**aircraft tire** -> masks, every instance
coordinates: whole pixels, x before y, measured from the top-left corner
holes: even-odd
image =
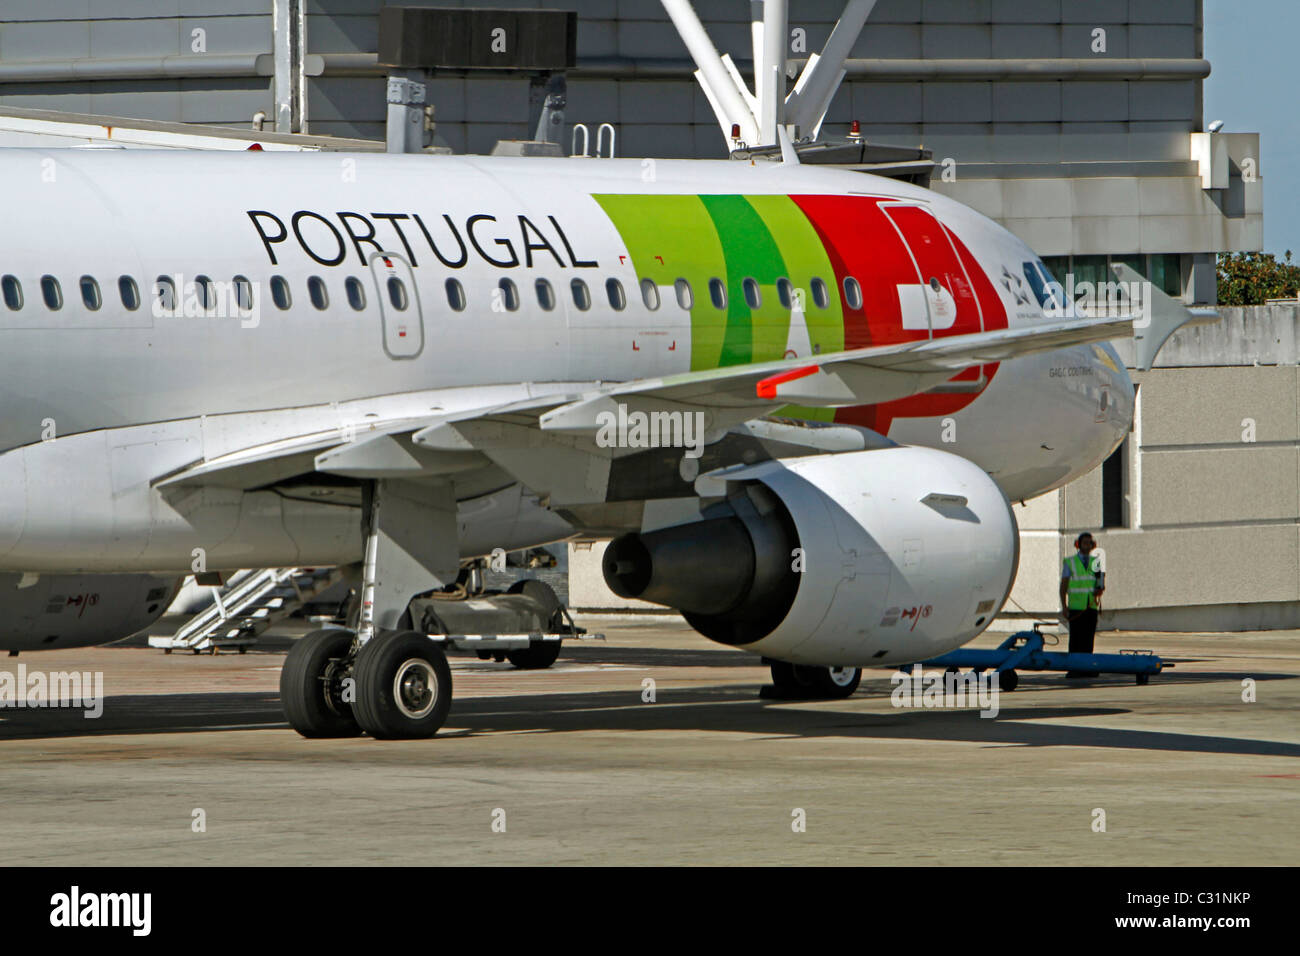
[[[415,739],[433,737],[445,721],[452,702],[452,679],[450,669],[442,649],[424,635],[411,631],[380,633],[366,643],[358,654],[354,670],[357,695],[354,711],[360,727],[373,737],[381,739]]]
[[[534,643],[525,649],[516,650],[507,652],[507,658],[514,667],[524,670],[546,669],[553,665],[558,657],[561,649],[561,640]]]
[[[288,723],[301,735],[308,738],[330,738],[358,736],[361,732],[351,705],[342,701],[338,681],[333,679],[339,661],[349,654],[353,638],[352,632],[340,629],[324,629],[309,633],[294,643],[283,664],[280,676],[280,697]]]
[[[861,679],[861,668],[840,668],[800,666],[794,668],[795,676],[813,696],[822,699],[840,699],[849,697],[857,690]]]

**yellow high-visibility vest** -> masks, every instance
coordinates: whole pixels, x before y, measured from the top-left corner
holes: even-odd
[[[1086,560],[1076,553],[1069,558],[1066,563],[1070,573],[1067,592],[1067,608],[1071,610],[1096,609],[1097,605],[1095,593],[1097,582],[1097,567],[1098,559],[1090,557]]]

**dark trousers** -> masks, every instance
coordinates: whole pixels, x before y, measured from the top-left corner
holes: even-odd
[[[1068,649],[1070,653],[1093,653],[1095,635],[1098,618],[1098,609],[1084,609],[1068,611],[1069,640]]]

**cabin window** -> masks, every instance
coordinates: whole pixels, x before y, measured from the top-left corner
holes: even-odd
[[[291,307],[292,301],[291,294],[288,282],[283,276],[275,275],[270,279],[270,288],[273,302],[279,310],[287,310]]]
[[[350,306],[356,311],[360,311],[364,310],[366,303],[366,299],[364,287],[361,281],[354,276],[350,276],[345,281],[345,293]]]
[[[499,282],[498,286],[500,294],[500,300],[505,309],[512,312],[518,310],[520,306],[520,299],[517,287],[513,280],[506,278],[502,278]]]
[[[647,309],[653,311],[658,309],[660,304],[660,299],[658,287],[653,279],[647,278],[642,280],[640,285],[643,301]]]
[[[712,278],[709,282],[710,299],[715,308],[719,310],[726,310],[728,301],[726,287],[720,278]]]
[[[845,278],[843,284],[846,305],[853,310],[861,309],[863,304],[863,300],[861,288],[858,282],[855,278],[850,276]]]
[[[674,285],[677,301],[680,308],[689,311],[693,306],[693,293],[689,281],[684,278],[678,278]]]
[[[745,300],[750,309],[758,309],[761,305],[761,296],[758,283],[754,278],[745,278],[742,283],[742,288]]]
[[[246,276],[237,275],[233,278],[232,283],[236,306],[240,313],[250,313],[253,308],[253,291],[251,282]]]
[[[784,309],[792,309],[793,298],[791,282],[785,276],[777,279],[776,285],[779,302]]]
[[[825,309],[829,307],[830,302],[828,289],[825,282],[820,278],[812,278],[810,285],[813,302],[820,309]]]
[[[141,303],[138,286],[131,276],[124,275],[119,277],[118,284],[119,294],[122,305],[127,311],[134,311],[138,309]]]
[[[313,276],[308,279],[307,285],[309,298],[313,306],[318,310],[324,310],[328,308],[328,294],[326,286],[323,279],[318,276]]]
[[[42,296],[48,308],[53,311],[61,309],[63,303],[60,285],[57,279],[51,275],[44,275],[41,280]]]
[[[92,276],[84,275],[78,280],[84,306],[90,311],[98,311],[102,305],[102,297],[98,283]]]
[[[455,312],[463,311],[467,305],[467,300],[465,291],[460,281],[454,278],[448,278],[445,283],[445,288],[448,304]]]
[[[23,305],[23,295],[20,281],[14,275],[5,275],[0,282],[2,288],[4,301],[7,307],[13,311],[21,309]]]
[[[591,298],[589,289],[585,281],[579,278],[574,278],[570,284],[572,297],[575,307],[582,311],[587,311],[591,305]]]
[[[610,306],[617,311],[622,311],[626,305],[626,300],[622,284],[617,278],[611,278],[606,281],[606,291]]]
[[[207,275],[200,275],[194,280],[200,307],[205,311],[214,309],[216,305],[216,296],[212,281]]]
[[[176,290],[174,281],[171,277],[163,275],[156,278],[154,290],[159,310],[164,314],[172,314],[176,308]]]
[[[405,311],[409,303],[408,296],[404,282],[396,276],[389,276],[386,284],[389,300],[394,309],[398,311]]]
[[[554,309],[556,304],[556,300],[553,288],[551,284],[547,279],[542,278],[535,281],[535,289],[539,305],[546,311],[550,311]]]

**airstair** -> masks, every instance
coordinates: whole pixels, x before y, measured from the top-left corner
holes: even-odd
[[[221,587],[212,587],[213,603],[193,617],[172,636],[149,636],[149,645],[163,649],[168,654],[177,649],[187,649],[197,654],[205,650],[215,654],[221,648],[234,647],[242,653],[271,625],[285,618],[341,579],[341,571],[334,567],[321,568],[278,568],[240,571]]]

